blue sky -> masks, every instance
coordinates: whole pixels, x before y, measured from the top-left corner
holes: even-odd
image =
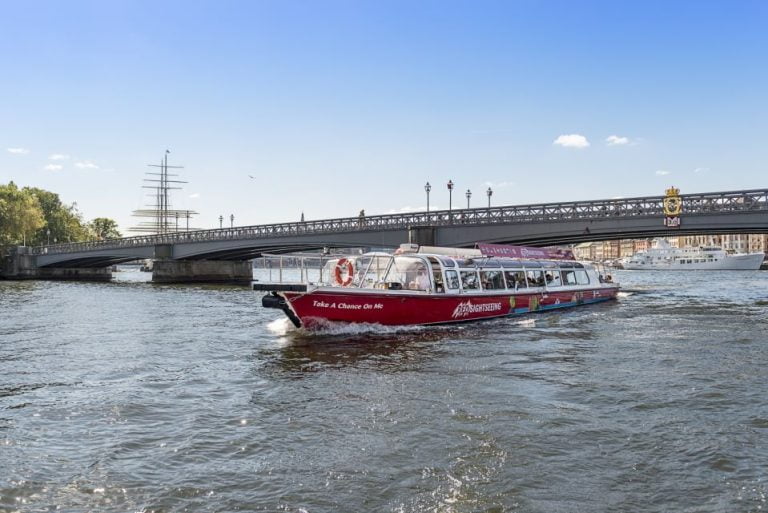
[[[686,193],[766,187],[768,152],[768,2],[583,2],[529,1],[314,2],[74,1],[64,2],[0,2],[0,180],[57,191],[67,203],[76,201],[86,218],[112,216],[124,229],[136,222],[129,213],[145,204],[142,176],[170,148],[171,163],[185,166],[181,177],[190,183],[173,195],[174,206],[200,211],[195,227],[217,227],[219,215],[234,214],[236,225],[297,220],[303,210],[309,219],[356,215],[362,207],[370,214],[425,208],[424,182],[432,182],[431,206],[448,208],[447,179],[455,181],[454,206],[465,206],[464,190],[473,190],[473,207],[486,203],[483,191],[492,186],[494,205],[661,194],[672,183]]]

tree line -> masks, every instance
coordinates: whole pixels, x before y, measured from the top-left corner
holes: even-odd
[[[21,245],[31,246],[48,244],[97,240],[122,237],[114,220],[100,217],[86,222],[75,204],[65,205],[56,193],[33,187],[20,188],[12,181],[6,185],[0,184],[0,246]]]

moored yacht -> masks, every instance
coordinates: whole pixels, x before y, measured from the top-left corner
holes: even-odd
[[[685,248],[674,248],[664,239],[655,239],[652,247],[625,259],[621,262],[623,269],[630,270],[755,270],[759,269],[765,257],[762,252],[741,254],[715,246],[705,246]]]
[[[262,299],[263,307],[281,309],[297,327],[316,328],[330,322],[353,323],[375,323],[385,325],[424,325],[452,323],[494,318],[600,302],[615,298],[620,287],[590,264],[574,261],[572,255],[556,251],[511,246],[481,245],[474,250],[417,246],[406,244],[393,254],[381,252],[323,258],[319,256],[271,256],[280,260],[288,258],[301,277],[298,282],[290,283],[282,280],[266,283],[255,283],[253,289],[268,292]],[[320,261],[319,272],[310,279],[306,260]],[[279,276],[288,276],[280,266]]]

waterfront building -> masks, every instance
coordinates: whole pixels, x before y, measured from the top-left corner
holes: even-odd
[[[732,250],[738,253],[745,253],[749,251],[749,235],[743,234],[722,235],[722,248],[726,250]]]
[[[748,236],[749,252],[757,252],[761,251],[764,253],[768,254],[768,234],[750,234]]]
[[[590,242],[575,245],[573,248],[574,257],[578,260],[586,260],[591,261],[595,260],[595,245],[598,243]]]

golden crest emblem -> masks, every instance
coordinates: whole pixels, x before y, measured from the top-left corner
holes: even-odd
[[[682,211],[682,200],[679,194],[679,189],[673,186],[666,190],[666,195],[663,199],[664,214],[669,217],[679,216]]]
[[[529,311],[535,311],[539,309],[539,301],[538,297],[534,296],[531,296],[529,300]]]
[[[516,304],[516,300],[514,296],[510,296],[509,301],[510,308],[510,312],[514,312]]]

